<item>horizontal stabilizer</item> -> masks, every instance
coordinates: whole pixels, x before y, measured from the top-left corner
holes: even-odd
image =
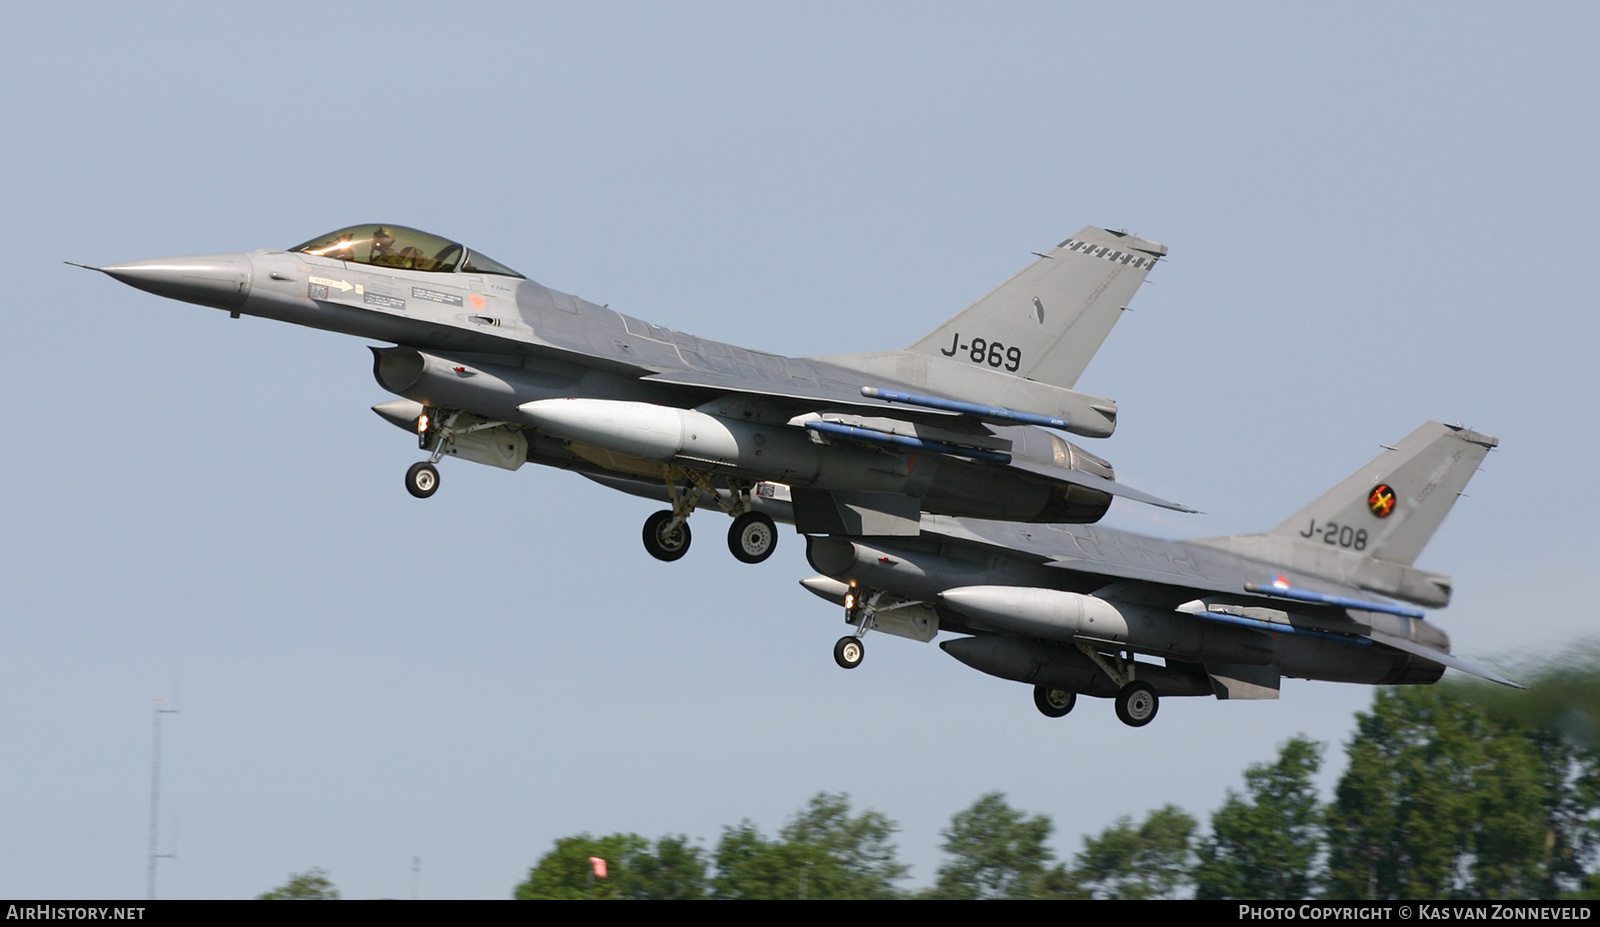
[[[1518,689],[1525,689],[1525,686],[1500,676],[1471,662],[1413,641],[1374,630],[1371,634],[1372,639],[1377,642],[1422,658],[1495,683]]]
[[[1014,457],[1010,466],[1054,479],[1068,482],[1115,496],[1184,513],[1197,514],[1198,510],[1144,492],[1116,481],[1078,470],[1065,468],[1031,460],[1023,457]]]

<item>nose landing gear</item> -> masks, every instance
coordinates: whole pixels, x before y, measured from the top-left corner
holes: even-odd
[[[437,469],[431,461],[421,461],[413,464],[406,472],[405,483],[407,491],[416,498],[424,499],[433,495],[439,487],[440,479]]]
[[[834,646],[834,659],[841,668],[852,669],[859,665],[864,658],[864,645],[860,638],[852,635],[839,639]]]
[[[462,454],[456,439],[470,440],[467,436],[506,426],[506,422],[495,420],[481,420],[469,415],[465,421],[469,423],[458,427],[464,412],[426,408],[416,421],[419,448],[431,452],[429,459],[411,465],[406,474],[405,483],[407,491],[416,498],[423,499],[431,497],[437,490],[441,481],[436,465],[446,454]],[[525,447],[515,451],[515,465],[498,464],[513,469],[521,463]],[[470,459],[478,459],[472,454],[464,454]]]

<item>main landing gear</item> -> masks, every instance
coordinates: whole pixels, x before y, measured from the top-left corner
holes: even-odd
[[[775,551],[778,535],[775,523],[765,514],[754,511],[749,486],[730,479],[731,500],[716,489],[709,474],[670,465],[663,474],[673,508],[655,513],[645,521],[642,540],[647,551],[657,559],[670,562],[681,558],[689,549],[691,537],[687,519],[701,499],[709,499],[734,518],[728,534],[728,550],[740,561],[753,564],[763,562]],[[688,482],[687,488],[679,485]]]
[[[675,518],[673,511],[666,510],[655,513],[647,518],[643,527],[643,542],[646,549],[656,559],[667,562],[678,560],[686,554],[690,545],[692,536],[687,520]]]
[[[1077,648],[1120,687],[1114,701],[1115,710],[1119,719],[1129,726],[1141,727],[1153,720],[1159,708],[1159,699],[1155,688],[1148,683],[1135,679],[1136,664],[1131,658],[1125,662],[1120,655],[1113,655],[1114,665],[1092,647],[1080,642]]]
[[[1041,685],[1034,688],[1034,702],[1039,711],[1047,717],[1056,718],[1064,716],[1070,712],[1075,705],[1077,694],[1070,690],[1050,688]]]
[[[1109,659],[1087,644],[1079,643],[1078,648],[1086,656],[1119,687],[1114,700],[1114,708],[1119,720],[1132,727],[1142,727],[1153,720],[1159,710],[1159,698],[1156,690],[1150,683],[1134,679],[1135,664],[1131,659],[1125,662],[1120,655],[1114,655]],[[1040,685],[1034,687],[1034,702],[1038,710],[1049,718],[1063,717],[1072,710],[1076,701],[1076,692]]]
[[[1155,689],[1147,683],[1140,681],[1130,681],[1120,689],[1115,699],[1115,708],[1118,718],[1129,726],[1138,727],[1144,726],[1154,719],[1159,707],[1159,701]]]
[[[728,545],[734,557],[743,562],[752,564],[764,561],[774,552],[777,540],[777,532],[775,524],[771,518],[761,512],[747,511],[735,518],[728,534]]]

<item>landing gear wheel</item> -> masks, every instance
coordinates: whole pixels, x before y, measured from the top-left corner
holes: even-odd
[[[432,463],[424,461],[413,464],[406,473],[406,488],[411,495],[418,498],[427,498],[433,495],[437,490],[440,482],[440,478],[437,470]]]
[[[669,562],[680,559],[688,551],[691,541],[691,532],[687,522],[680,523],[677,528],[670,531],[664,529],[674,519],[673,511],[663,510],[652,515],[645,521],[642,534],[643,542],[647,551],[658,560]]]
[[[846,669],[852,669],[859,665],[864,657],[864,644],[858,637],[848,636],[840,639],[834,647],[834,658],[839,666]]]
[[[1135,681],[1124,685],[1115,698],[1115,708],[1118,718],[1129,726],[1139,727],[1148,724],[1156,715],[1159,705],[1159,700],[1155,689],[1146,682]]]
[[[771,556],[775,549],[777,541],[777,531],[773,520],[764,514],[756,512],[747,512],[735,518],[728,534],[729,549],[737,559],[745,563],[759,563]]]
[[[1056,718],[1064,716],[1070,712],[1075,705],[1076,693],[1072,691],[1042,686],[1034,686],[1034,701],[1039,711],[1047,717]]]

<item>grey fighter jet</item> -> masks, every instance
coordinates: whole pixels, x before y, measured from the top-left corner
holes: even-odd
[[[1033,685],[1036,707],[1051,718],[1071,712],[1078,694],[1113,698],[1119,719],[1138,727],[1155,718],[1161,696],[1213,695],[1226,699],[1277,698],[1282,676],[1379,685],[1435,683],[1447,666],[1506,685],[1516,684],[1450,654],[1449,637],[1417,607],[1441,608],[1450,601],[1451,579],[1411,565],[1497,439],[1456,426],[1428,423],[1268,533],[1176,543],[1089,525],[1035,525],[927,516],[919,538],[810,537],[807,558],[820,575],[801,581],[807,589],[844,607],[855,632],[837,642],[834,659],[848,669],[861,663],[862,637],[870,628],[926,642],[943,629],[965,635],[941,643],[943,651],[981,672]]]
[[[94,269],[139,289],[191,303],[389,342],[373,349],[375,379],[400,398],[373,407],[385,419],[416,434],[428,456],[405,474],[410,494],[425,499],[439,488],[438,462],[446,455],[514,470],[527,461],[570,469],[620,488],[661,490],[672,506],[645,521],[645,548],[660,560],[676,560],[690,545],[688,517],[697,506],[715,505],[734,517],[728,543],[736,558],[753,563],[770,556],[778,537],[762,493],[778,482],[793,491],[784,508],[802,532],[915,536],[921,512],[1028,522],[1095,522],[1116,495],[1186,511],[1116,482],[1111,466],[1048,429],[1096,438],[1112,434],[1116,403],[1071,389],[1166,246],[1122,233],[1087,227],[905,351],[796,360],[695,338],[543,286],[459,243],[402,226],[369,224],[338,230],[287,250],[136,261]]]

